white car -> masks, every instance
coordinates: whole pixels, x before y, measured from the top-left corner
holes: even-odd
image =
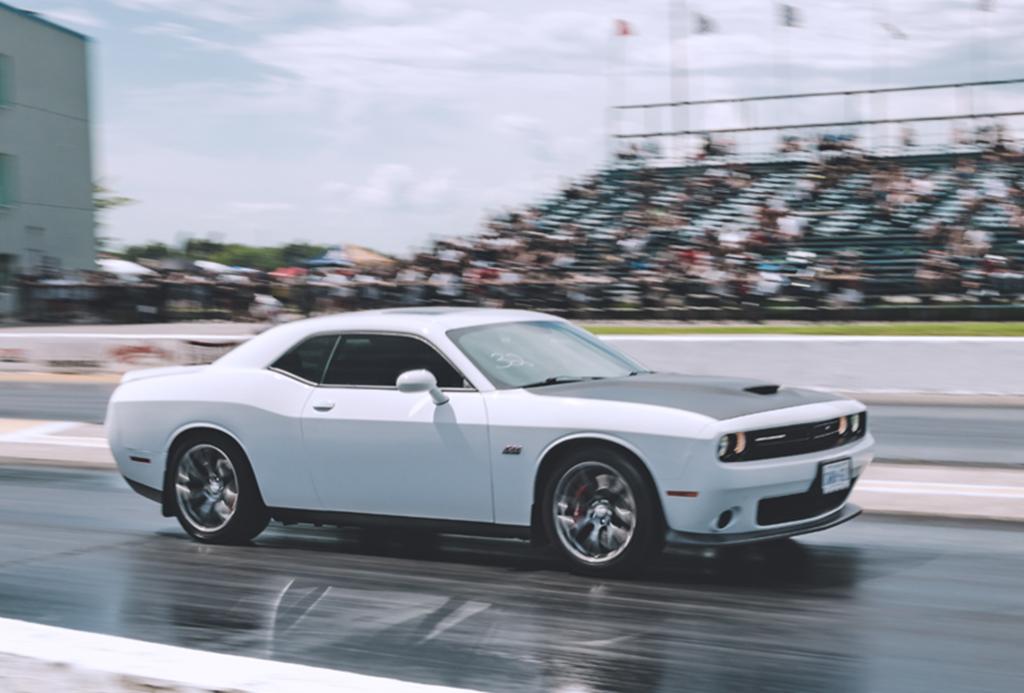
[[[150,369],[127,373],[108,405],[107,432],[119,469],[134,490],[155,501],[193,537],[208,542],[247,542],[272,521],[362,526],[403,524],[433,531],[517,537],[554,545],[574,566],[593,573],[625,573],[640,567],[669,542],[716,545],[781,538],[828,528],[851,519],[861,511],[846,499],[874,453],[863,404],[831,395],[738,379],[650,372],[629,357],[563,319],[535,312],[484,309],[408,308],[343,314],[288,323],[254,337],[208,366]]]

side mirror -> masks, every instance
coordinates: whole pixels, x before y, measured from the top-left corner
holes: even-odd
[[[442,405],[448,402],[449,398],[439,388],[435,377],[430,371],[423,369],[405,371],[397,377],[396,386],[399,391],[405,393],[413,393],[428,392],[436,405]]]

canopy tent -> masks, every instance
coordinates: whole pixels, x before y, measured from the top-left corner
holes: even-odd
[[[345,247],[345,252],[350,261],[359,267],[388,266],[395,264],[396,260],[392,257],[362,246],[354,245],[349,245]]]
[[[199,269],[212,274],[227,274],[235,272],[233,268],[224,264],[207,260],[194,260],[194,265]]]
[[[350,267],[354,264],[345,250],[339,246],[331,246],[320,258],[304,261],[302,264],[307,267]]]
[[[305,268],[297,267],[279,267],[268,274],[275,279],[292,279],[301,277],[307,274],[307,270]]]
[[[96,261],[98,268],[103,272],[121,277],[130,277],[135,278],[144,276],[155,275],[156,272],[135,262],[118,258],[101,258]]]

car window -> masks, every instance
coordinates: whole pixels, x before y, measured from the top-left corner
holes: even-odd
[[[441,388],[458,388],[466,386],[461,375],[431,346],[416,338],[392,335],[354,334],[342,336],[329,365],[324,380],[325,385],[379,386],[394,387],[398,376],[405,371],[420,369],[430,370]]]
[[[290,350],[273,364],[273,368],[286,372],[313,383],[320,383],[327,361],[338,338],[337,335],[322,335],[305,340]]]

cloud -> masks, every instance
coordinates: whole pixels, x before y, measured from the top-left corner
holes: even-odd
[[[228,210],[232,212],[244,214],[260,214],[280,212],[286,212],[291,210],[295,207],[291,203],[283,202],[251,201],[233,201],[226,205]]]
[[[452,170],[434,171],[413,185],[409,193],[409,201],[416,206],[430,206],[442,203],[453,189]]]
[[[246,240],[257,226],[270,240],[300,232],[310,240],[354,241],[401,253],[430,235],[472,233],[484,211],[531,203],[557,189],[560,182],[595,170],[604,161],[609,68],[622,74],[618,103],[662,102],[670,98],[667,5],[663,0],[579,0],[496,3],[463,0],[109,0],[135,11],[127,16],[141,34],[175,39],[155,41],[152,53],[139,49],[138,36],[119,47],[113,31],[106,31],[100,59],[119,66],[103,78],[101,171],[140,189],[124,191],[141,200],[112,220],[111,233],[170,235],[202,224]],[[1024,18],[1024,4],[997,3],[998,13],[978,13],[969,0],[909,0],[877,6],[845,0],[797,1],[804,19],[802,28],[779,27],[775,4],[759,0],[690,0],[687,10],[711,16],[719,30],[678,40],[675,49],[686,58],[687,96],[696,99],[1012,77]],[[730,103],[693,113],[692,127],[722,127],[867,116],[876,101],[835,99],[826,104],[757,104],[745,111]],[[648,129],[672,126],[667,114],[632,111],[633,127]],[[954,101],[945,95],[916,92],[914,108],[939,109]],[[975,104],[1014,104],[1019,91],[1007,89],[1002,98],[975,93]],[[612,19],[627,19],[637,32],[626,40],[611,37]],[[898,26],[910,39],[888,40],[880,22]],[[291,205],[290,209],[243,211],[252,204]],[[894,115],[905,108],[893,95],[886,106]],[[127,13],[99,15],[111,25]]]
[[[180,40],[205,49],[214,50],[228,50],[229,46],[225,43],[205,38],[199,35],[189,26],[175,22],[160,22],[160,23],[138,27],[135,31],[140,35],[163,36]]]
[[[371,20],[393,20],[411,17],[415,12],[413,4],[407,0],[337,0],[337,4],[344,16],[351,16]]]
[[[388,163],[378,165],[371,170],[363,183],[355,184],[339,180],[327,181],[320,186],[321,191],[343,202],[365,207],[398,209],[419,208],[440,204],[452,192],[454,170],[435,170],[423,174],[406,164]]]
[[[179,15],[191,19],[219,24],[242,25],[258,22],[271,22],[278,21],[324,4],[319,0],[110,0],[115,4],[123,8],[141,12]]]
[[[541,121],[536,117],[520,113],[503,113],[494,118],[494,126],[496,131],[502,134],[516,134],[532,132],[538,129]]]
[[[72,25],[80,28],[93,29],[104,27],[105,23],[89,11],[80,8],[68,7],[42,11],[41,14],[57,23]]]

